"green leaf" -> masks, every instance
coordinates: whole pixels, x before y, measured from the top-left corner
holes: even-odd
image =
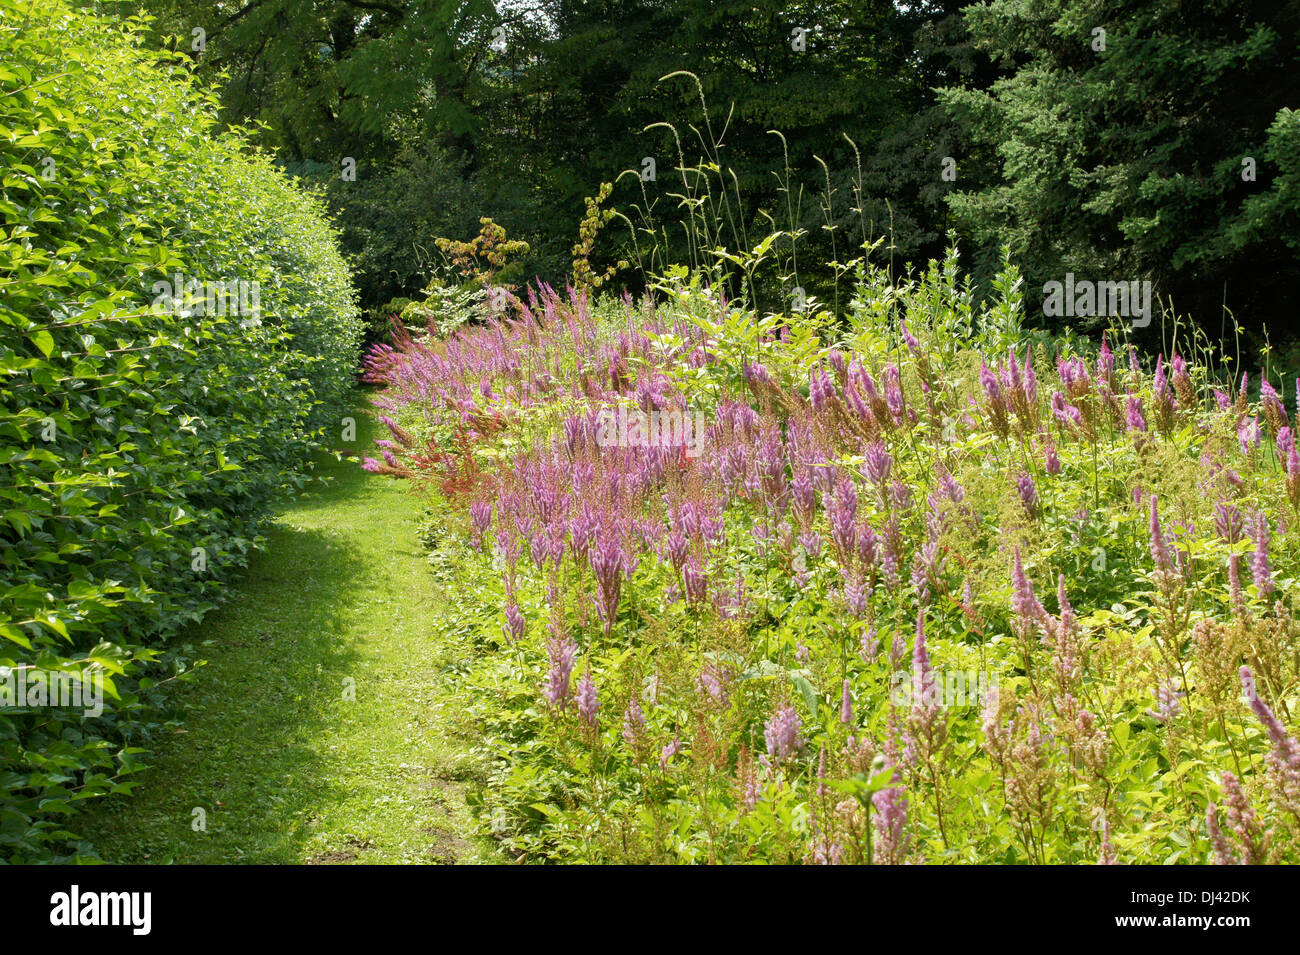
[[[9,624],[0,624],[0,635],[26,649],[31,650],[32,646],[30,641],[20,629]]]
[[[47,330],[43,329],[34,333],[31,337],[33,343],[42,353],[47,359],[50,355],[54,346],[54,340],[52,334]]]
[[[801,694],[809,711],[815,716],[818,711],[818,697],[815,689],[802,672],[790,671],[790,677],[791,681]]]

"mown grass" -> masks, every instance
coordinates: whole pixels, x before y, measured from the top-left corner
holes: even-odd
[[[201,626],[208,667],[178,693],[177,704],[187,710],[182,729],[165,742],[131,797],[111,797],[95,808],[80,827],[105,861],[117,863],[398,863],[487,861],[491,854],[474,836],[462,794],[475,770],[453,738],[452,720],[441,702],[451,654],[436,630],[436,609],[444,598],[418,545],[421,504],[402,483],[364,472],[355,462],[322,456],[311,489],[279,515],[261,552],[228,603]],[[356,440],[338,447],[361,451],[372,447],[374,423],[368,405],[356,413]],[[195,808],[206,812],[206,831],[194,830]]]

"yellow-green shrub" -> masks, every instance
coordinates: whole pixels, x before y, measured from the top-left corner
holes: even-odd
[[[105,679],[106,707],[99,717],[52,707],[0,707],[0,858],[21,861],[55,856],[72,838],[62,822],[82,799],[120,789],[157,719],[158,680],[187,670],[192,652],[171,638],[214,606],[224,582],[243,564],[272,502],[297,482],[320,427],[338,420],[356,364],[360,327],[349,276],[316,199],[305,194],[235,132],[217,132],[213,99],[195,86],[185,69],[141,48],[137,23],[75,10],[61,0],[0,0],[0,268],[0,667],[80,672]],[[189,281],[258,283],[259,314],[214,315],[169,308],[158,289],[178,275]]]

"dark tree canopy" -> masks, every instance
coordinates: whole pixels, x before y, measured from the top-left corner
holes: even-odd
[[[629,216],[649,205],[658,221],[679,215],[680,163],[716,163],[732,249],[774,229],[803,230],[799,281],[824,289],[830,262],[857,255],[862,240],[886,236],[888,254],[900,264],[936,256],[951,229],[983,275],[1009,250],[1029,278],[1031,309],[1042,282],[1068,272],[1153,280],[1158,294],[1217,330],[1225,301],[1248,330],[1274,317],[1300,273],[1297,182],[1300,3],[1271,0],[1185,4],[1175,0],[921,3],[743,0],[533,0],[526,2],[259,0],[240,5],[198,0],[146,0],[157,38],[190,53],[199,73],[220,79],[226,120],[264,125],[258,135],[295,170],[324,178],[361,272],[359,285],[369,306],[420,288],[432,238],[445,233],[467,238],[483,214],[530,242],[529,272],[562,282],[585,198],[615,181],[611,203]],[[627,256],[630,230],[611,227],[593,252],[605,265]],[[682,231],[662,229],[676,256],[686,255]],[[355,183],[335,175],[348,157],[356,163]],[[654,159],[655,180],[620,173],[643,170]]]

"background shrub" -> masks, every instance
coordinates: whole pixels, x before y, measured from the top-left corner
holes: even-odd
[[[191,670],[192,649],[172,638],[215,606],[223,583],[242,566],[277,495],[302,482],[302,469],[322,425],[339,419],[356,361],[361,326],[346,268],[320,206],[233,131],[214,135],[214,102],[180,66],[141,49],[139,24],[74,10],[58,0],[0,0],[0,201],[6,228],[0,239],[0,516],[0,679],[17,671],[71,671],[105,678],[106,708],[93,719],[79,709],[0,707],[0,857],[22,862],[70,851],[64,821],[79,800],[123,789],[161,716],[159,685]],[[233,281],[259,292],[218,315],[183,293],[188,285]]]

